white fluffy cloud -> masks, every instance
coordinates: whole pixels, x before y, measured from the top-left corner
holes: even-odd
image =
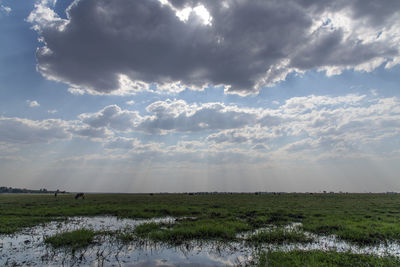
[[[137,112],[122,110],[119,106],[115,105],[106,106],[106,107],[100,111],[96,113],[91,113],[81,114],[79,117],[82,122],[94,128],[108,127],[114,130],[121,131],[125,131],[130,129],[134,126],[134,122],[138,117]]]
[[[256,92],[261,88],[282,80],[291,72],[303,72],[313,69],[324,71],[329,75],[340,74],[345,68],[368,72],[383,64],[388,68],[400,63],[399,48],[400,43],[399,0],[377,1],[373,0],[359,1],[288,1],[283,2],[258,0],[238,1],[188,0],[111,1],[99,0],[81,0],[73,2],[67,10],[67,19],[62,19],[47,1],[38,2],[28,18],[44,43],[37,51],[38,69],[45,77],[70,84],[72,93],[88,92],[102,94],[106,93],[125,94],[146,90],[153,90],[150,84],[156,85],[161,90],[183,91],[186,87],[200,89],[207,85],[224,86],[229,93],[247,94]]]
[[[93,128],[106,128],[112,131],[128,133],[143,132],[150,134],[182,133],[203,135],[203,141],[216,144],[221,148],[227,145],[247,145],[256,149],[265,148],[289,151],[309,150],[314,149],[337,151],[346,149],[351,150],[362,149],[366,144],[383,140],[399,134],[400,108],[400,102],[396,97],[388,98],[368,97],[364,95],[351,94],[337,97],[311,95],[304,97],[296,97],[288,99],[281,105],[273,109],[249,108],[240,108],[236,106],[217,103],[190,104],[182,100],[175,100],[157,101],[149,105],[146,109],[149,114],[141,114],[135,111],[123,110],[116,105],[108,106],[96,113],[79,115],[81,122]],[[124,146],[126,139],[116,139],[115,146]],[[129,138],[127,147],[131,146]]]
[[[327,152],[337,154],[373,152],[378,153],[382,152],[382,142],[400,137],[400,101],[396,97],[388,98],[371,98],[364,95],[354,95],[350,95],[338,97],[318,96],[297,97],[289,99],[277,109],[268,110],[281,123],[263,127],[260,123],[242,128],[222,131],[208,135],[207,140],[218,144],[261,144],[269,146],[275,149],[275,156],[282,152],[286,157],[290,154],[295,155],[307,153],[307,157]]]
[[[137,127],[136,129],[151,133],[156,132],[178,131],[176,132],[196,132],[210,130],[216,130],[238,128],[244,127],[246,125],[255,123],[258,117],[257,110],[247,109],[242,109],[235,106],[228,106],[221,103],[213,103],[193,104],[191,105],[182,100],[176,100],[172,101],[169,100],[165,101],[158,101],[153,103],[147,107],[147,111],[154,114],[154,115],[143,117]]]
[[[74,138],[86,138],[100,143],[108,151],[115,153],[135,153],[135,158],[159,158],[165,160],[205,160],[209,158],[232,160],[227,154],[232,153],[238,158],[243,157],[255,161],[264,157],[276,159],[312,159],[333,156],[348,156],[383,155],[400,148],[392,141],[400,136],[400,102],[398,98],[350,94],[342,96],[317,96],[293,97],[272,108],[247,108],[217,103],[190,104],[182,100],[157,101],[147,106],[146,111],[141,115],[139,111],[125,110],[116,105],[109,105],[97,112],[80,114],[76,120],[67,121],[56,119],[50,119],[38,121],[18,118],[0,118],[0,141],[3,145],[10,144],[22,144],[45,143]],[[157,144],[144,142],[154,138],[162,140]],[[387,143],[393,143],[393,147],[387,147]]]

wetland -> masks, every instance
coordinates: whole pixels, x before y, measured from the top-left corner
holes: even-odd
[[[61,195],[56,198],[48,194],[2,194],[0,198],[0,264],[8,266],[42,265],[53,266],[258,266],[352,266],[356,265],[395,266],[400,264],[400,232],[399,225],[400,199],[397,194],[87,194],[86,198],[75,200],[72,194]]]

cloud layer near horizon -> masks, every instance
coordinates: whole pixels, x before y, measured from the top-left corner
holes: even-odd
[[[70,92],[77,92],[125,94],[146,90],[156,86],[156,91],[181,91],[187,88],[200,89],[207,85],[224,86],[228,93],[246,94],[258,92],[261,88],[286,79],[289,72],[301,73],[314,69],[325,71],[327,75],[338,74],[347,69],[370,71],[383,64],[389,68],[399,63],[400,27],[399,15],[400,1],[388,0],[378,4],[374,1],[269,1],[253,0],[249,1],[173,0],[124,1],[81,0],[73,2],[67,10],[67,19],[61,18],[47,1],[38,2],[27,20],[33,24],[43,44],[37,51],[38,70],[47,78],[63,82],[72,86]]]
[[[49,119],[38,121],[14,117],[0,117],[0,142],[7,149],[14,146],[70,140],[74,138],[85,138],[103,146],[105,150],[97,156],[108,157],[107,149],[124,158],[128,158],[137,153],[143,155],[143,160],[152,160],[156,157],[163,157],[160,162],[173,160],[198,162],[215,153],[235,161],[232,157],[242,156],[242,161],[252,161],[260,159],[281,158],[287,160],[296,158],[309,162],[322,159],[340,157],[374,157],[387,156],[399,149],[394,143],[390,151],[384,149],[386,143],[400,136],[400,101],[397,97],[383,98],[373,96],[350,94],[336,97],[311,95],[302,97],[295,97],[288,99],[278,107],[265,109],[240,107],[218,103],[189,104],[183,100],[155,101],[147,107],[147,113],[141,114],[137,111],[125,110],[116,105],[109,105],[97,112],[80,114],[76,120]],[[166,142],[160,137],[169,135],[174,142]],[[159,142],[145,141],[147,135]],[[187,134],[186,137],[177,138],[176,134]],[[190,136],[197,133],[202,134],[200,138]],[[137,134],[145,136],[140,138],[134,138]],[[220,162],[221,158],[213,163]]]

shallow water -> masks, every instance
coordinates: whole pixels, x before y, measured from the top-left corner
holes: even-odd
[[[16,234],[0,236],[0,266],[7,265],[11,266],[18,265],[40,266],[44,265],[49,266],[71,265],[76,266],[176,266],[234,266],[247,259],[247,255],[252,251],[247,250],[240,255],[234,247],[213,242],[191,242],[181,246],[175,247],[157,244],[150,242],[134,242],[128,245],[124,245],[109,236],[98,236],[95,244],[85,249],[80,250],[73,255],[68,251],[61,249],[55,250],[46,246],[43,241],[45,236],[50,236],[60,233],[85,228],[89,228],[97,231],[102,230],[108,230],[113,231],[128,228],[133,228],[138,225],[151,222],[162,223],[174,223],[176,218],[168,217],[145,220],[121,219],[109,216],[100,217],[73,217],[61,222],[52,222],[24,230]]]
[[[251,261],[255,252],[260,249],[266,249],[288,251],[296,249],[305,250],[335,250],[339,252],[349,251],[355,253],[400,256],[400,246],[397,242],[386,245],[360,247],[338,239],[334,236],[320,236],[309,233],[305,233],[313,238],[314,242],[306,244],[288,244],[280,245],[266,244],[256,248],[246,243],[245,239],[251,235],[272,228],[264,228],[238,235],[243,240],[239,242],[221,243],[213,241],[202,242],[198,241],[189,242],[179,246],[172,246],[151,242],[133,242],[127,245],[122,244],[110,236],[96,236],[96,243],[71,255],[70,252],[62,249],[56,250],[47,247],[43,242],[44,237],[67,231],[71,231],[83,228],[89,228],[95,230],[108,230],[112,231],[135,227],[141,224],[151,222],[162,223],[176,223],[176,219],[171,217],[160,218],[145,220],[121,219],[109,216],[99,217],[74,217],[62,222],[53,222],[27,229],[14,235],[0,236],[0,265],[58,266],[62,265],[71,266],[207,266],[231,266],[238,265]],[[287,231],[295,230],[302,226],[299,222],[286,226]]]
[[[400,243],[396,242],[388,242],[385,244],[381,244],[373,246],[359,246],[340,239],[333,235],[326,236],[313,234],[305,231],[306,236],[313,238],[313,242],[307,243],[299,243],[278,245],[270,244],[265,244],[261,246],[264,249],[285,251],[298,250],[323,250],[325,251],[334,250],[338,252],[349,252],[357,254],[369,254],[381,256],[393,256],[400,257]],[[278,227],[274,226],[257,229],[256,231],[245,232],[236,236],[240,238],[247,238],[252,235],[257,234],[263,231],[267,231]],[[291,231],[301,229],[302,223],[296,222],[288,225],[284,226],[284,230]]]

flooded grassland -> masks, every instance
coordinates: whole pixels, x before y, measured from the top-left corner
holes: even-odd
[[[176,194],[155,195],[135,194],[96,195],[89,194],[85,199],[75,200],[72,195],[63,195],[56,198],[49,195],[0,195],[0,265],[13,266],[35,265],[40,266],[197,266],[275,265],[285,263],[292,266],[302,266],[315,263],[320,266],[353,265],[395,266],[400,264],[400,232],[399,225],[400,199],[397,195],[371,194],[288,194],[275,195],[233,194],[196,195]]]

